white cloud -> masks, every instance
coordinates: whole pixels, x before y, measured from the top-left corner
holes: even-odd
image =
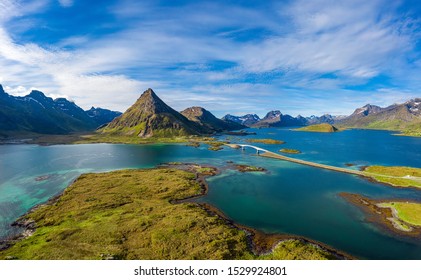
[[[17,11],[16,6],[12,0],[4,0],[0,2],[0,22],[8,20],[8,19],[17,15],[18,15]]]
[[[74,5],[74,0],[58,0],[58,1],[61,6],[65,8],[70,7]]]
[[[30,0],[26,1],[20,0],[0,0],[0,24],[6,22],[11,19],[15,17],[19,17],[39,10],[45,8],[48,4],[50,0]]]
[[[405,54],[411,47],[411,39],[409,35],[398,31],[402,24],[394,18],[382,15],[381,3],[377,1],[342,1],[319,0],[317,1],[297,1],[282,13],[287,14],[292,23],[290,33],[268,39],[261,43],[249,45],[244,51],[243,64],[245,68],[255,72],[280,71],[288,72],[333,73],[347,77],[360,78],[362,82],[377,75],[381,72],[389,71],[396,66],[393,57],[397,60],[405,60]]]
[[[126,77],[122,75],[100,75],[90,72],[85,74],[85,72],[90,65],[78,68],[86,57],[70,52],[48,50],[33,44],[29,44],[19,45],[14,43],[4,30],[0,28],[0,39],[3,43],[0,46],[0,64],[3,69],[9,69],[2,76],[3,82],[8,82],[16,86],[5,86],[6,91],[14,95],[24,95],[32,91],[31,84],[36,84],[38,89],[44,91],[48,97],[70,97],[83,107],[88,108],[93,105],[98,106],[98,102],[101,106],[121,110],[125,110],[129,104],[135,100],[141,89],[149,87],[146,84]],[[27,84],[23,85],[24,80]]]
[[[5,92],[6,92],[11,95],[16,96],[24,96],[30,93],[34,88],[31,88],[29,89],[23,86],[18,86],[13,88],[8,86],[5,86],[4,88]]]
[[[260,109],[260,114],[264,114],[264,110],[279,109],[289,114],[326,112],[328,106],[344,102],[336,110],[345,110],[356,104],[348,99],[354,96],[355,103],[371,101],[373,96],[380,100],[382,96],[389,102],[394,97],[389,92],[372,90],[365,98],[355,97],[360,93],[341,89],[347,86],[360,85],[379,75],[388,75],[394,79],[405,80],[405,85],[420,86],[419,79],[421,65],[408,65],[406,61],[407,55],[413,53],[414,37],[405,30],[411,19],[399,17],[393,7],[380,0],[369,1],[299,0],[279,5],[278,10],[270,11],[210,3],[192,4],[181,7],[157,7],[150,3],[126,1],[110,10],[121,22],[128,18],[127,29],[98,37],[81,34],[61,39],[56,45],[47,47],[31,43],[19,43],[12,39],[14,30],[2,28],[2,22],[44,8],[47,0],[33,1],[31,5],[22,5],[15,1],[3,0],[0,4],[0,30],[0,68],[8,70],[1,73],[0,81],[14,94],[23,94],[25,90],[34,86],[51,96],[67,96],[83,107],[98,106],[125,111],[145,88],[152,87],[170,105],[179,110],[192,105],[200,105],[221,114],[228,111],[257,112],[256,103]],[[268,35],[243,41],[235,37],[254,29],[264,29]],[[220,69],[212,66],[213,61],[229,61],[233,67]],[[74,1],[60,0],[61,6],[71,6]],[[410,97],[415,92],[409,90],[400,96]],[[316,98],[333,101],[317,103]],[[256,80],[248,79],[249,75],[257,76]],[[335,77],[324,77],[323,74],[331,74]],[[312,92],[322,92],[326,95],[317,95]]]

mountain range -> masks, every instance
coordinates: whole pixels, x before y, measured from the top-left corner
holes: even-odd
[[[224,116],[222,119],[227,120],[241,124],[248,127],[280,127],[299,126],[303,126],[315,124],[326,123],[332,124],[337,122],[344,118],[344,116],[334,116],[327,114],[323,115],[319,117],[313,115],[310,117],[303,117],[299,114],[297,117],[293,117],[287,114],[282,114],[279,110],[275,110],[267,113],[264,118],[260,119],[260,117],[255,114],[247,114],[243,116],[234,116],[229,114]]]
[[[74,132],[92,131],[110,121],[122,113],[100,108],[95,108],[85,111],[74,103],[64,98],[53,99],[45,96],[42,92],[34,90],[26,96],[22,97],[18,97],[12,96],[6,93],[0,84],[0,136],[29,133],[50,134],[66,134]]]
[[[17,97],[7,94],[0,84],[0,137],[28,133],[51,134],[64,134],[93,131],[99,128],[98,132],[146,138],[153,137],[171,137],[193,135],[208,135],[225,131],[238,130],[248,127],[279,127],[302,126],[325,123],[334,124],[342,128],[361,128],[398,130],[417,135],[421,133],[421,98],[417,98],[401,104],[395,104],[384,108],[369,104],[357,109],[349,116],[334,116],[327,114],[320,116],[303,117],[299,115],[295,117],[282,113],[278,110],[270,111],[261,119],[257,114],[248,114],[241,116],[226,115],[221,119],[216,118],[212,113],[201,107],[191,107],[179,112],[173,109],[162,101],[151,88],[146,90],[132,106],[123,113],[93,107],[85,111],[74,103],[64,98],[53,99],[45,96],[42,92],[34,90],[25,97]]]
[[[421,132],[421,98],[416,98],[401,104],[394,104],[385,108],[369,104],[357,109],[349,116],[337,122],[342,127],[358,128],[381,129],[396,130],[410,132]]]
[[[300,126],[304,126],[323,123],[334,124],[342,128],[356,128],[379,129],[394,130],[403,131],[407,134],[419,135],[421,132],[421,98],[416,98],[401,104],[394,104],[384,108],[374,105],[369,104],[357,109],[349,116],[334,116],[326,114],[319,117],[315,116],[305,117],[300,116],[294,117],[284,114],[277,110],[268,112],[264,118],[260,119],[258,115],[250,114],[239,116],[227,115],[222,118],[251,127],[277,127]]]

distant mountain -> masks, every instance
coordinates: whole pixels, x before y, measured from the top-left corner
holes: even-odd
[[[181,114],[190,120],[197,123],[202,126],[207,130],[211,132],[221,132],[226,131],[237,130],[245,128],[245,126],[238,123],[227,120],[223,120],[216,118],[213,114],[201,107],[191,107],[182,111]]]
[[[346,117],[344,116],[333,116],[329,114],[325,114],[319,117],[313,115],[309,117],[306,118],[306,125],[320,124],[323,123],[333,124],[342,119]]]
[[[78,119],[80,111],[75,108],[69,108],[61,102],[56,102],[52,99],[47,97],[41,92],[37,91],[33,91],[28,95],[24,97],[14,97],[7,94],[1,88],[0,113],[0,130],[3,135],[20,132],[31,132],[49,134],[64,134],[76,131],[87,130],[91,130],[95,128],[95,124],[85,115],[86,118]],[[84,111],[78,107],[82,112]]]
[[[355,110],[353,114],[337,122],[339,126],[348,127],[361,128],[380,129],[397,130],[404,131],[408,130],[421,132],[421,98],[417,98],[401,104],[395,104],[385,108],[382,108],[378,106],[368,104]]]
[[[265,117],[258,122],[253,125],[253,127],[279,127],[298,126],[302,126],[306,124],[304,118],[295,118],[289,115],[284,115],[278,110],[274,111],[271,111],[267,113]]]
[[[384,110],[384,109],[380,107],[375,105],[368,104],[360,108],[357,108],[354,112],[350,117],[362,117],[378,113]]]
[[[313,115],[309,117],[304,117],[299,114],[296,118],[286,114],[282,114],[279,110],[275,110],[267,113],[265,117],[261,120],[256,114],[250,114],[240,117],[231,115],[227,115],[222,118],[224,120],[228,120],[239,123],[249,127],[279,127],[300,126],[304,126],[324,123],[333,124],[342,119],[346,116],[334,116],[327,114],[323,115],[319,117]]]
[[[254,114],[247,114],[243,116],[235,116],[228,114],[222,118],[222,120],[236,123],[249,127],[260,121],[260,119],[258,115]]]
[[[144,138],[155,137],[170,137],[177,136],[196,135],[209,132],[207,130],[195,122],[191,121],[184,116],[167,105],[156,95],[152,89],[147,89],[129,109],[106,126],[100,130],[103,133],[119,134],[129,136],[133,135]]]
[[[92,108],[86,111],[85,111],[89,117],[95,121],[98,127],[109,123],[117,117],[121,115],[123,113],[116,111],[112,111],[107,109],[91,107]]]
[[[53,99],[45,96],[42,92],[34,90],[28,95],[23,97],[18,97],[12,96],[6,93],[0,84],[0,135],[5,136],[19,134],[33,133],[46,134],[66,134],[74,132],[89,131],[94,130],[103,123],[100,119],[90,117],[88,113],[74,103],[64,98]]]

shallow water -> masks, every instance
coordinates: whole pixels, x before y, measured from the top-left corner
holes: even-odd
[[[236,222],[268,232],[286,233],[300,235],[322,242],[361,258],[378,259],[421,259],[421,245],[419,241],[394,236],[364,221],[364,215],[359,209],[338,196],[340,192],[358,193],[373,198],[405,198],[421,201],[421,192],[413,189],[396,189],[380,184],[372,183],[356,176],[255,156],[253,149],[237,150],[227,148],[217,152],[207,150],[206,146],[195,148],[182,145],[137,145],[92,144],[88,145],[59,145],[55,146],[13,145],[0,146],[0,238],[15,233],[10,224],[32,207],[60,193],[80,174],[88,172],[101,172],[129,168],[149,168],[161,163],[175,161],[204,163],[224,167],[227,161],[260,166],[267,169],[268,173],[242,173],[230,170],[209,179],[209,192],[207,196],[199,199],[216,206]],[[352,130],[336,133],[317,133],[293,131],[286,129],[254,129],[258,134],[245,137],[229,137],[233,143],[243,142],[248,138],[271,138],[287,141],[284,145],[255,144],[275,152],[282,148],[291,148],[301,150],[302,154],[289,156],[342,167],[347,163],[356,164],[352,168],[376,164],[421,167],[421,138],[397,137],[386,131]]]

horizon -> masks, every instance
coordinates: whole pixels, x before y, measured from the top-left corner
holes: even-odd
[[[295,115],[290,114],[287,112],[283,112],[278,109],[274,109],[268,111],[262,115],[252,112],[236,114],[227,113],[227,114],[220,116],[216,115],[211,111],[206,108],[200,106],[192,105],[178,111],[180,113],[184,110],[194,107],[200,107],[208,111],[217,117],[221,119],[225,116],[229,115],[237,117],[241,117],[249,114],[253,115],[257,115],[261,120],[269,113],[275,111],[280,111],[283,116],[284,115],[289,115],[295,117],[301,116],[307,118],[314,117],[312,116],[320,117],[324,115],[330,115],[334,117],[341,117],[345,116],[346,117],[352,114],[344,115],[335,115],[327,113],[319,115],[305,115],[301,114]],[[383,108],[383,109],[390,106],[404,104],[402,103],[398,103],[390,104],[386,107],[382,107],[375,104],[370,104],[368,103],[364,105],[356,108],[354,108],[353,112],[358,109],[368,106],[377,106]],[[112,111],[116,111],[115,110],[103,107],[93,105],[87,109],[86,107],[81,109],[88,110],[93,108],[96,109],[108,109]],[[47,97],[49,97],[55,100],[59,98],[66,98],[64,97],[58,97],[54,98],[49,96],[45,92],[39,91]],[[145,92],[140,94],[138,98],[142,95],[148,90],[150,89],[161,99],[157,93],[153,89],[149,88],[143,91]],[[118,112],[123,113],[133,105],[137,102],[135,101],[128,107],[122,111],[117,111]],[[28,95],[33,91],[38,91],[37,89],[33,89],[27,94],[19,97],[24,97]],[[75,101],[67,99],[70,102],[72,102],[78,106],[79,106]],[[10,95],[4,88],[2,84],[0,84],[4,91],[6,93]],[[415,100],[411,99],[404,102],[404,103]],[[161,100],[165,103],[165,100]],[[421,98],[414,98],[419,99]]]
[[[365,1],[346,1],[320,0],[308,2],[303,0],[287,1],[233,1],[228,4],[223,1],[162,1],[158,3],[153,1],[107,0],[99,4],[76,0],[24,0],[20,1],[7,0],[0,2],[0,67],[8,71],[0,74],[0,82],[8,94],[21,97],[36,88],[51,98],[64,97],[86,110],[93,106],[123,112],[134,103],[144,88],[152,88],[170,106],[179,111],[192,106],[203,107],[219,117],[229,114],[239,116],[249,113],[264,116],[268,111],[277,110],[292,116],[350,115],[354,110],[368,104],[384,107],[397,103],[402,103],[421,96],[421,62],[420,25],[421,5],[415,1],[407,0],[391,3],[385,0]]]

